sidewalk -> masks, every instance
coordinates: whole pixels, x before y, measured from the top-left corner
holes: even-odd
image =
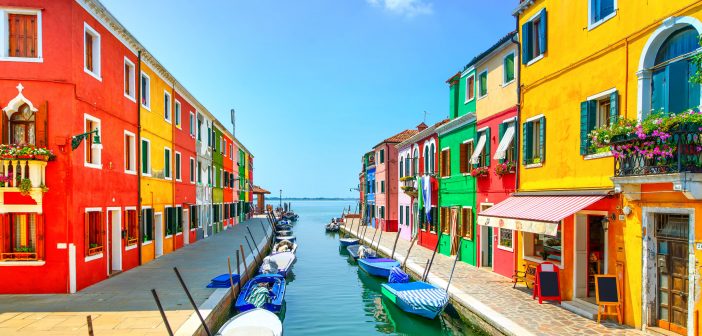
[[[457,262],[450,290],[452,302],[457,303],[502,334],[519,336],[538,335],[643,335],[642,331],[610,322],[596,323],[550,303],[539,304],[537,300],[532,299],[531,292],[521,288],[513,289],[511,279],[502,276],[489,271],[479,269],[462,262]],[[446,287],[454,258],[437,253],[427,281],[440,287]],[[412,247],[406,267],[415,274],[423,274],[425,265],[432,255],[432,250],[416,245]],[[387,255],[391,254],[397,233],[383,232],[380,241],[379,251]],[[402,263],[410,245],[408,241],[399,238],[394,257]],[[364,234],[364,241],[369,244],[376,231],[370,226]],[[377,246],[380,233],[377,233],[373,247]],[[352,228],[351,232],[356,235],[356,228]]]
[[[91,314],[95,335],[166,335],[167,332],[150,290],[156,289],[172,329],[177,334],[192,335],[199,326],[199,322],[172,268],[177,266],[198,307],[204,308],[203,315],[209,314],[219,301],[229,294],[229,289],[209,289],[205,287],[214,276],[227,272],[227,256],[232,258],[232,272],[236,272],[236,251],[241,243],[247,255],[247,266],[253,261],[253,255],[249,249],[244,237],[248,235],[247,226],[251,230],[260,248],[266,243],[262,223],[269,235],[272,229],[265,217],[258,217],[244,222],[234,227],[161,257],[151,262],[96,284],[74,294],[40,295],[0,295],[0,335],[88,335],[86,316]]]

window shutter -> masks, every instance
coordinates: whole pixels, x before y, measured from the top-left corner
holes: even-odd
[[[460,169],[460,173],[464,173],[467,171],[466,167],[467,163],[467,152],[466,154],[467,148],[467,144],[464,143],[460,145],[459,162]]]
[[[44,243],[45,239],[44,234],[44,216],[41,214],[34,214],[35,218],[36,236],[37,236],[36,245],[36,251],[38,259],[43,260],[44,254]],[[31,216],[33,215],[28,215]]]
[[[580,154],[585,156],[588,152],[589,143],[588,138],[589,128],[588,130],[589,124],[589,101],[581,101],[580,122]]]
[[[547,14],[546,9],[543,9],[540,14],[540,22],[538,35],[539,37],[539,48],[540,46],[539,54],[544,54],[547,50]]]
[[[519,134],[516,121],[510,124],[514,125],[515,129],[513,136],[513,148],[512,146],[513,154],[513,158],[515,165],[518,163],[518,154],[520,141],[519,143]]]
[[[545,140],[546,135],[545,128],[546,126],[545,117],[542,117],[540,121],[539,138],[540,143],[539,146],[539,151],[540,161],[542,164],[545,163],[545,156],[546,150],[545,151],[546,138]]]
[[[531,130],[531,122],[525,122],[522,126],[523,134],[523,138],[524,140],[522,146],[522,161],[524,165],[528,164],[529,163],[531,158],[529,156],[529,149],[531,145],[530,128]]]
[[[0,252],[10,252],[10,248],[11,234],[10,230],[11,224],[8,220],[8,215],[4,214],[0,216]]]
[[[689,83],[688,66],[686,61],[680,61],[669,64],[667,67],[668,77],[668,86],[667,90],[668,100],[667,99],[668,105],[665,112],[670,113],[677,113],[685,111],[690,107],[688,103],[689,99],[690,89]],[[693,105],[698,106],[699,104],[699,100]]]
[[[12,14],[8,14],[8,25],[9,29],[8,36],[8,55],[11,57],[37,57],[37,43],[38,39],[37,26],[37,17],[34,15]]]
[[[531,49],[532,41],[531,43],[532,29],[533,27],[531,22],[527,22],[522,25],[522,53],[521,51],[522,64],[526,64],[530,61],[532,57]]]
[[[491,166],[490,165],[491,159],[491,128],[487,128],[485,131],[486,140],[484,150],[486,160],[485,161],[484,165],[487,167]]]
[[[502,140],[502,138],[504,134],[506,124],[504,123],[500,123],[498,126],[498,145]],[[499,163],[503,163],[505,159],[501,159],[500,158]]]
[[[90,240],[89,232],[90,234],[89,225],[89,213],[85,211],[84,220],[84,248],[85,256],[88,256]]]
[[[614,125],[617,123],[619,115],[619,103],[618,101],[619,95],[617,90],[610,95],[610,125]]]
[[[35,141],[37,146],[42,147],[48,147],[48,102],[44,102],[44,103],[40,105],[38,110],[35,115],[36,137]]]

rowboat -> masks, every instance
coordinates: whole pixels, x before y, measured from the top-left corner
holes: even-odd
[[[276,236],[275,240],[276,242],[280,242],[282,241],[287,240],[294,243],[296,242],[296,237],[292,235],[288,235],[290,236]]]
[[[340,246],[344,247],[346,246],[355,245],[359,244],[359,239],[355,238],[342,238],[339,240]]]
[[[400,265],[400,263],[394,259],[382,258],[363,258],[358,260],[359,267],[368,273],[375,276],[387,278],[389,275],[392,268]]]
[[[275,254],[285,252],[289,252],[296,253],[296,252],[298,245],[289,241],[285,240],[275,244],[272,249],[271,254]]]
[[[346,247],[346,249],[351,257],[355,260],[356,260],[360,257],[361,247],[363,247],[364,252],[363,250],[364,257],[370,258],[374,258],[376,256],[373,250],[371,249],[358,244],[355,245],[351,245]]]
[[[382,295],[398,306],[403,311],[430,319],[433,319],[442,312],[449,302],[449,297],[445,290],[425,282],[419,281],[414,282],[402,283],[385,283],[381,285],[381,291]]]
[[[277,315],[264,309],[257,308],[238,314],[225,323],[220,329],[216,335],[223,336],[238,336],[259,335],[282,336],[282,323]]]
[[[238,310],[242,312],[258,308],[262,308],[275,313],[280,312],[285,294],[286,285],[286,281],[284,277],[278,274],[262,274],[256,276],[247,282],[242,288],[235,305]],[[261,295],[260,284],[266,284],[267,296]]]
[[[291,230],[293,226],[291,225],[293,224],[276,224],[276,230]]]
[[[278,230],[280,231],[276,231],[276,235],[279,236],[289,236],[293,234],[292,230]]]
[[[292,252],[281,252],[283,253],[278,253],[267,256],[263,259],[262,264],[259,269],[260,274],[270,274],[275,273],[279,274],[284,277],[287,276],[288,272],[296,260],[295,254]]]

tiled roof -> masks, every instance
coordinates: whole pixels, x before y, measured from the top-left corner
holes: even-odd
[[[256,186],[254,185],[251,191],[252,193],[259,194],[270,194],[270,192],[258,186]]]
[[[418,130],[414,129],[409,129],[403,131],[388,138],[384,140],[374,147],[376,147],[383,143],[399,143],[408,139],[419,132]]]

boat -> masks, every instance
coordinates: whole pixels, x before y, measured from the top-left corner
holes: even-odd
[[[297,221],[299,217],[298,215],[293,212],[288,212],[282,215],[283,219],[291,221]]]
[[[345,246],[355,245],[359,244],[359,239],[355,238],[342,238],[340,239],[339,240],[340,246],[344,247]]]
[[[362,257],[369,258],[375,258],[376,256],[375,252],[371,249],[359,244],[355,244],[357,245],[351,245],[346,247],[346,249],[351,257],[355,260],[359,260],[357,259],[362,256],[360,252],[363,251],[364,256]]]
[[[334,222],[330,223],[325,226],[325,230],[328,232],[338,232],[339,230],[339,224],[337,223],[332,223]]]
[[[276,236],[275,240],[276,242],[280,242],[284,240],[287,240],[294,243],[296,242],[296,237],[292,235],[288,235],[290,236]]]
[[[276,231],[276,236],[291,236],[293,232],[291,231],[293,230],[278,230],[280,231]]]
[[[279,242],[274,245],[272,249],[271,254],[275,254],[279,253],[288,252],[296,253],[296,252],[298,245],[295,243],[286,240],[282,240],[284,241]]]
[[[283,303],[286,287],[286,281],[284,277],[279,274],[260,274],[245,283],[236,301],[236,307],[238,311],[242,312],[258,308],[262,308],[275,313],[279,312]],[[269,297],[260,303],[260,307],[249,301],[255,301],[251,294],[255,295],[256,290],[261,283],[267,284]]]
[[[221,327],[216,335],[221,336],[235,336],[258,335],[280,336],[283,334],[281,321],[276,314],[264,309],[258,308],[246,311],[235,316],[229,320]]]
[[[276,224],[276,230],[288,230],[292,229],[292,225],[290,224]]]
[[[291,221],[285,220],[279,220],[277,224],[278,225],[288,225],[292,226],[293,223]]]
[[[296,260],[295,254],[292,252],[282,252],[267,256],[263,259],[262,264],[259,268],[259,272],[262,274],[268,274],[275,273],[279,274],[284,277],[287,276],[288,272],[292,267]]]
[[[403,311],[430,319],[433,319],[440,314],[447,305],[449,301],[449,297],[445,290],[428,283],[420,281],[415,282],[399,283],[385,283],[381,285],[381,291],[382,295],[398,306]]]
[[[387,278],[389,275],[392,267],[396,267],[400,265],[400,263],[394,259],[384,258],[359,258],[358,263],[359,267],[368,273],[372,275]]]

